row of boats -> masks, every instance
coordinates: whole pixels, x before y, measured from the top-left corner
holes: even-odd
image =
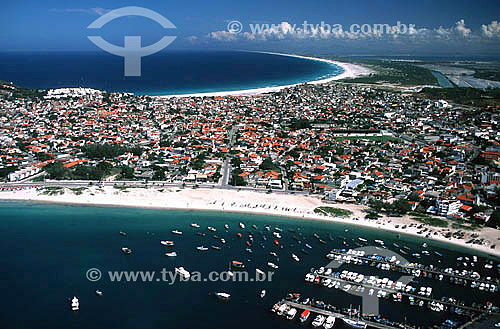
[[[326,255],[326,259],[334,260],[341,264],[367,265],[373,267],[383,270],[390,271],[394,271],[418,277],[433,279],[441,281],[445,280],[457,285],[468,286],[482,291],[496,293],[499,289],[500,281],[498,277],[482,275],[477,271],[473,270],[458,270],[450,267],[442,269],[437,267],[432,264],[427,266],[419,263],[402,262],[395,256],[383,256],[375,254],[365,254],[365,251],[357,250],[334,249]]]
[[[312,327],[330,329],[335,325],[337,318],[334,314],[339,314],[337,308],[331,305],[327,305],[320,301],[315,301],[309,298],[305,298],[304,300],[300,300],[300,294],[295,293],[289,295],[286,299],[278,302],[272,306],[271,311],[279,316],[282,316],[289,320],[294,320],[297,316],[300,323],[305,323],[309,320],[312,319],[311,323]],[[367,323],[360,319],[360,312],[357,310],[353,310],[350,308],[347,317],[341,317],[341,321],[350,328],[359,329],[364,329],[367,327]],[[320,308],[326,312],[322,312],[316,311],[315,315],[313,307]],[[290,300],[301,306],[293,306],[286,302]],[[358,315],[357,319],[352,317],[352,313]]]

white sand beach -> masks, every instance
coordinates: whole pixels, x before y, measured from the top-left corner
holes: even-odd
[[[259,53],[300,58],[310,60],[319,61],[340,66],[344,72],[336,76],[326,78],[307,82],[309,84],[320,84],[347,78],[354,78],[365,75],[368,75],[374,72],[370,69],[359,65],[326,59],[290,54],[267,52],[257,52]],[[183,94],[174,95],[156,96],[157,97],[163,97],[167,98],[178,97],[211,97],[234,96],[256,95],[266,93],[276,92],[286,88],[297,86],[298,84],[288,84],[290,85],[274,86],[261,88],[231,91],[211,92],[205,93]]]
[[[408,216],[400,217],[383,217],[377,220],[364,220],[364,214],[365,206],[345,204],[326,204],[321,201],[318,196],[311,196],[273,193],[269,194],[253,191],[246,191],[211,189],[186,189],[168,188],[162,189],[130,188],[123,190],[110,187],[88,187],[78,193],[74,190],[64,189],[64,194],[54,195],[48,195],[42,191],[35,188],[13,191],[0,191],[0,200],[25,200],[74,204],[171,209],[182,209],[239,212],[251,213],[300,218],[307,220],[321,220],[344,224],[358,225],[370,228],[379,229],[423,237],[429,234],[429,239],[457,245],[477,251],[500,257],[500,244],[493,249],[489,246],[499,244],[500,231],[487,227],[477,231],[465,231],[461,239],[444,237],[444,233],[460,231],[452,228],[440,228],[434,227],[416,228],[422,224],[413,220]],[[328,206],[345,209],[352,211],[353,215],[348,218],[335,217],[314,213],[314,209],[320,206]],[[482,244],[466,244],[465,242],[472,238],[471,234],[477,234],[477,239],[483,239]],[[416,233],[426,228],[426,233]],[[406,228],[402,229],[405,224]]]

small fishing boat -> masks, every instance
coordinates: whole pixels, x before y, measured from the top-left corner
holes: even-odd
[[[97,289],[95,292],[97,296],[103,296],[103,292],[101,290]]]
[[[206,234],[203,232],[197,232],[197,235],[201,236],[205,236]]]
[[[310,245],[306,243],[305,246],[310,249],[312,249],[312,245],[311,247]]]
[[[223,245],[224,244],[226,243],[226,240],[223,238],[221,238],[220,241]]]
[[[252,228],[256,230],[257,230],[257,226],[254,224],[252,224]]]
[[[227,230],[229,230],[229,225],[228,224],[224,224],[224,228]]]
[[[298,256],[292,253],[291,255],[292,259],[296,261],[296,262],[300,262],[300,260]]]
[[[278,265],[275,264],[271,262],[268,262],[267,265],[272,268],[274,269],[278,269],[279,268]]]
[[[212,249],[220,251],[221,249],[221,248],[217,246],[213,246],[213,244],[211,247]]]
[[[384,241],[382,240],[374,240],[375,242],[383,246],[384,245]]]
[[[260,294],[260,297],[263,298],[266,294],[266,290],[262,290]]]
[[[265,272],[261,270],[258,268],[256,268],[256,273],[260,275],[265,275]]]
[[[358,240],[362,242],[367,242],[367,239],[361,238],[363,237],[358,237]]]
[[[79,301],[77,297],[75,296],[74,296],[71,301],[71,307],[72,311],[78,311],[79,309]]]
[[[246,248],[245,250],[249,253],[253,253],[253,250],[250,248]]]
[[[199,251],[207,251],[208,249],[208,248],[203,246],[199,246],[195,248]]]
[[[238,232],[237,234],[236,234],[238,238],[242,238],[242,234]]]
[[[240,222],[239,225],[241,229],[245,229],[245,225],[244,224]]]
[[[190,278],[190,274],[185,268],[181,266],[182,267],[175,268],[175,272],[179,274],[182,277],[186,279],[188,279]]]
[[[165,240],[167,241],[161,241],[161,244],[165,246],[173,246],[176,244],[172,241],[171,241]]]
[[[277,259],[278,255],[274,252],[273,252],[268,253],[272,256],[276,257]]]
[[[300,318],[300,320],[302,323],[306,321],[308,320],[306,319],[308,319],[310,315],[310,311],[309,310],[305,310],[301,313]]]
[[[184,233],[182,231],[176,230],[175,230],[170,231],[174,234],[178,235],[182,235]]]
[[[245,267],[245,265],[240,261],[233,260],[231,263],[231,266],[236,269],[244,269]]]
[[[197,223],[194,223],[190,224],[191,227],[196,228],[200,228],[200,225],[196,224]]]
[[[126,254],[131,254],[132,252],[132,250],[130,248],[124,247],[120,249],[122,250],[122,252]]]
[[[178,254],[174,251],[175,252],[169,252],[165,254],[165,256],[172,257],[176,257],[177,255]]]
[[[213,227],[209,226],[208,226],[208,230],[214,232],[217,230]]]
[[[216,293],[215,294],[216,298],[223,301],[229,301],[231,297],[231,295],[227,293],[223,292],[218,292]]]
[[[120,231],[119,234],[123,236],[127,236],[127,233],[122,231]]]

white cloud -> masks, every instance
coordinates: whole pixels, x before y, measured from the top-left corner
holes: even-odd
[[[488,38],[500,38],[500,23],[497,21],[492,21],[491,23],[487,25],[483,24],[481,27],[481,31],[482,35]]]
[[[209,33],[208,37],[219,41],[233,41],[238,40],[238,34],[233,33],[228,31],[215,31],[217,32],[213,32]]]
[[[49,9],[50,12],[63,13],[82,13],[101,16],[102,15],[112,10],[108,9],[97,7],[93,8],[62,8],[64,9],[59,8],[55,8]]]

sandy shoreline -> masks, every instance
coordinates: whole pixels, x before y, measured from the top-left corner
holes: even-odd
[[[63,195],[46,195],[33,188],[24,190],[0,192],[0,200],[35,201],[67,204],[165,209],[216,211],[257,214],[327,221],[340,224],[357,225],[367,228],[385,230],[419,237],[425,240],[425,234],[417,234],[419,230],[416,226],[421,224],[406,216],[394,218],[383,217],[377,220],[363,220],[366,207],[358,205],[342,204],[333,205],[323,203],[318,197],[298,195],[268,194],[250,191],[245,191],[210,189],[158,189],[130,188],[124,191],[110,187],[99,188],[95,187],[90,187],[78,195],[68,188]],[[444,229],[429,227],[431,235],[429,239],[454,245],[495,256],[500,257],[500,245],[493,249],[489,248],[493,244],[497,244],[500,232],[491,228],[484,228],[480,231],[464,231],[466,235],[465,239],[445,238],[442,234]],[[346,218],[330,217],[314,213],[314,209],[320,206],[329,206],[346,209],[353,212],[353,216]],[[482,245],[473,245],[465,243],[473,232],[486,242]],[[450,228],[451,233],[459,230]],[[407,229],[402,229],[402,225],[407,225]],[[353,220],[354,216],[360,220]],[[399,228],[394,227],[399,224]]]
[[[323,62],[336,65],[340,67],[344,70],[341,74],[323,79],[308,81],[307,84],[320,84],[342,79],[347,78],[353,78],[373,73],[373,71],[369,69],[359,65],[320,58],[289,54],[269,52],[255,52],[258,53],[269,54],[273,55],[299,58]],[[293,87],[304,83],[293,84],[278,86],[242,90],[213,92],[202,93],[182,94],[173,95],[155,96],[154,97],[170,98],[177,97],[210,97],[233,96],[256,95],[265,93],[276,92],[286,88]]]

